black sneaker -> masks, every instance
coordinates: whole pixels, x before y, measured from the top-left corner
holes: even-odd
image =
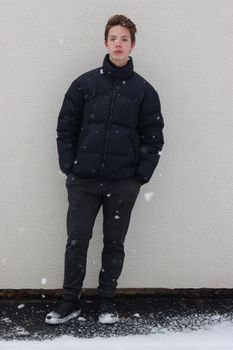
[[[105,324],[112,324],[119,321],[119,317],[113,302],[113,299],[111,298],[100,298],[99,318],[99,322]]]
[[[59,324],[67,322],[67,321],[80,315],[81,311],[81,309],[80,300],[71,301],[65,300],[63,300],[58,306],[54,308],[54,310],[50,312],[46,315],[45,322],[49,324]]]

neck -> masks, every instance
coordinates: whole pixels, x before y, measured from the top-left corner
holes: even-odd
[[[113,64],[118,67],[122,67],[126,65],[127,65],[128,59],[127,57],[127,60],[122,62],[116,61],[109,55],[109,59],[111,62]]]

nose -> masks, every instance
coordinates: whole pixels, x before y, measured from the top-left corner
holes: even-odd
[[[120,39],[115,39],[115,42],[116,46],[120,46]]]

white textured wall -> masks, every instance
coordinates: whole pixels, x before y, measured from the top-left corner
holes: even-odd
[[[109,17],[116,13],[127,14],[138,26],[137,45],[133,53],[135,70],[149,80],[159,92],[165,123],[165,144],[160,162],[150,183],[143,186],[135,206],[126,242],[126,258],[123,272],[119,280],[119,287],[163,287],[168,288],[233,287],[233,234],[232,208],[233,170],[232,156],[233,144],[233,101],[232,94],[233,82],[232,63],[233,41],[232,0],[101,0],[97,1],[87,0],[0,0],[0,111],[1,119],[0,138],[1,160],[0,203],[1,237],[0,260],[0,288],[58,288],[62,287],[65,243],[66,242],[65,219],[67,207],[65,178],[59,173],[55,141],[57,117],[65,92],[72,81],[83,72],[101,65],[105,52],[103,41],[104,26]],[[100,212],[95,225],[93,238],[90,245],[85,287],[96,287],[100,265],[100,254],[102,247],[102,212]],[[149,202],[144,198],[147,192],[155,193]]]

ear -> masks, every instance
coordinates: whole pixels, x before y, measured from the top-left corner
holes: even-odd
[[[108,44],[106,40],[104,40],[104,44],[106,48],[108,48]]]
[[[134,48],[136,43],[135,44],[135,40],[131,45],[131,50]]]

